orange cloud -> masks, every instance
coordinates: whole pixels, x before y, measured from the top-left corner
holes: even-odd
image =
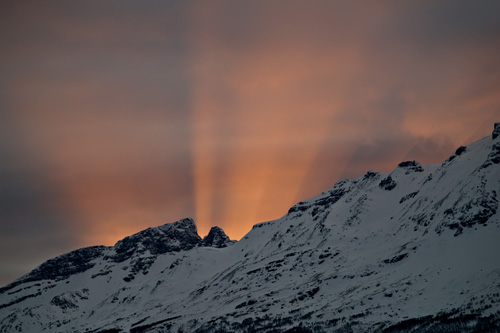
[[[2,45],[0,107],[2,114],[0,137],[0,173],[15,193],[6,224],[32,225],[45,215],[40,225],[49,235],[54,230],[73,231],[70,245],[59,232],[60,253],[78,246],[106,243],[110,245],[126,235],[151,226],[194,215],[202,236],[213,226],[222,226],[232,238],[241,238],[255,223],[280,217],[294,204],[327,189],[343,177],[356,177],[370,169],[389,171],[402,159],[420,159],[428,164],[442,161],[458,146],[488,135],[500,109],[499,21],[487,4],[479,6],[456,2],[439,4],[423,1],[402,5],[392,1],[368,3],[317,1],[313,4],[297,1],[210,1],[125,5],[117,12],[113,5],[78,2],[57,6],[32,2],[7,6],[0,21]],[[17,178],[29,181],[12,180],[13,169]]]
[[[415,57],[415,45],[401,37],[398,30],[388,31],[386,24],[400,8],[390,8],[386,3],[360,12],[349,6],[343,8],[302,6],[294,2],[283,16],[280,8],[272,6],[263,10],[250,5],[241,12],[253,12],[252,23],[226,7],[210,6],[208,11],[195,9],[191,38],[196,46],[192,74],[195,82],[191,118],[194,127],[193,148],[197,220],[206,231],[209,225],[220,224],[234,237],[239,238],[256,222],[281,216],[296,201],[315,194],[321,180],[336,180],[343,175],[355,176],[370,169],[389,171],[403,158],[426,157],[426,162],[438,162],[450,153],[449,149],[465,140],[464,133],[476,132],[492,119],[493,113],[483,108],[498,105],[499,97],[496,92],[488,96],[475,95],[458,108],[459,96],[471,87],[471,78],[455,70],[477,56],[473,54],[454,55],[454,61],[447,60],[449,53],[433,54],[439,61],[420,54]],[[349,23],[354,13],[358,14],[356,27]],[[483,110],[480,117],[470,109]],[[471,76],[480,77],[472,67]],[[453,121],[454,116],[467,121]]]

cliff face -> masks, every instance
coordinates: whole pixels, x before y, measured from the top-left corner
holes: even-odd
[[[497,260],[500,249],[500,217],[498,212],[500,184],[500,127],[496,123],[493,134],[466,147],[461,147],[440,165],[422,165],[415,161],[402,162],[389,174],[370,171],[358,178],[341,181],[328,191],[292,207],[280,220],[257,224],[240,242],[231,241],[220,228],[213,228],[203,240],[198,236],[194,222],[188,219],[145,230],[120,241],[113,247],[94,247],[77,250],[48,261],[32,272],[0,290],[0,332],[33,331],[65,332],[69,331],[146,332],[181,331],[185,332],[282,331],[322,332],[349,331],[405,332],[415,330],[426,332],[467,332],[500,330],[500,265]]]

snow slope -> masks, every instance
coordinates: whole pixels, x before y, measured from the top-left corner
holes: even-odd
[[[331,189],[311,199],[297,204],[281,219],[258,224],[239,242],[230,241],[220,228],[214,228],[204,240],[198,236],[194,222],[188,219],[146,230],[121,240],[113,247],[94,247],[77,250],[50,260],[6,287],[0,288],[0,332],[209,332],[256,331],[335,332],[360,331],[373,332],[500,331],[500,218],[498,212],[500,185],[500,124],[496,124],[493,134],[466,147],[461,147],[440,165],[422,165],[414,161],[402,162],[389,174],[368,171],[364,176],[339,182]]]

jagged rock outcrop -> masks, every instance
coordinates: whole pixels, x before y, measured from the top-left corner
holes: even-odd
[[[235,243],[235,241],[231,240],[230,239],[224,232],[221,228],[216,226],[217,227],[212,227],[207,236],[204,237],[201,243],[201,246],[220,248],[226,247]]]
[[[494,140],[500,136],[500,122],[498,122],[494,124],[494,129],[492,133],[492,139]]]
[[[47,261],[31,272],[22,277],[16,281],[0,289],[0,293],[4,292],[13,288],[20,284],[44,280],[60,280],[65,279],[75,274],[81,273],[95,266],[95,259],[102,256],[106,248],[105,246],[94,246],[78,249]]]
[[[401,162],[398,166],[400,168],[404,169],[406,174],[410,174],[412,172],[423,172],[424,170],[418,161],[405,161],[405,162]]]
[[[396,186],[397,184],[392,177],[392,176],[389,175],[389,176],[385,178],[379,183],[379,187],[387,191],[389,191],[393,190]]]
[[[175,252],[188,250],[199,245],[202,239],[198,234],[196,226],[192,219],[188,218],[176,222],[153,228],[149,228],[133,235],[125,238],[117,242],[113,248],[114,253],[107,257],[115,262],[121,262],[129,258],[134,255],[144,254],[147,250],[153,255],[163,254],[169,252]]]
[[[110,274],[112,265],[127,261],[130,263],[123,270],[130,273],[122,279],[126,282],[132,281],[139,272],[146,274],[159,255],[171,252],[187,251],[197,246],[226,247],[235,243],[224,232],[221,228],[215,227],[203,240],[198,234],[194,219],[186,218],[176,222],[146,229],[119,241],[112,247],[96,246],[79,249],[47,261],[31,272],[7,286],[0,288],[0,292],[4,292],[24,283],[45,280],[61,280],[66,279],[76,274],[84,272],[94,267],[99,259],[109,263],[93,275],[92,278]]]

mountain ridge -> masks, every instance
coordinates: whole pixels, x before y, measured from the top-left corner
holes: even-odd
[[[44,330],[49,331],[153,332],[176,331],[180,332],[261,331],[330,332],[365,331],[369,332],[438,331],[500,331],[500,266],[496,255],[499,251],[500,221],[498,211],[498,192],[500,188],[500,123],[496,123],[491,136],[459,148],[441,164],[423,165],[415,161],[401,162],[390,174],[370,171],[358,178],[342,180],[331,189],[295,205],[281,219],[257,224],[238,242],[231,242],[219,227],[202,239],[197,235],[195,223],[189,219],[145,230],[121,240],[113,247],[94,247],[81,254],[84,270],[75,270],[75,265],[54,264],[56,275],[41,275],[38,280],[25,279],[36,270],[0,290],[0,332]]]
[[[133,257],[139,257],[147,251],[154,255],[172,252],[186,251],[198,246],[208,246],[218,248],[225,247],[234,243],[220,227],[213,227],[203,239],[198,235],[196,226],[193,219],[185,218],[178,221],[148,228],[126,237],[116,242],[114,246],[106,246],[100,245],[81,248],[48,260],[21,278],[5,286],[0,288],[0,293],[7,291],[22,283],[49,279],[63,280],[74,274],[81,273],[93,267],[92,262],[100,256],[117,264]],[[147,269],[146,259],[136,262],[136,269]]]

